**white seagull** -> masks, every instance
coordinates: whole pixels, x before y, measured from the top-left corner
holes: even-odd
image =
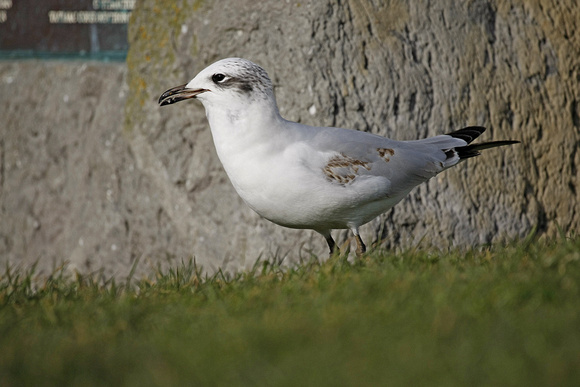
[[[359,234],[359,227],[390,209],[407,195],[413,188],[465,159],[479,155],[479,150],[516,143],[519,141],[496,141],[468,145],[484,131],[483,127],[468,127],[446,134],[415,141],[397,141],[366,132],[330,127],[314,127],[286,120],[280,115],[269,76],[262,67],[246,59],[229,58],[218,61],[206,68],[186,84],[172,88],[163,93],[159,99],[161,106],[193,98],[199,99],[204,106],[218,156],[237,193],[258,214],[276,224],[290,228],[311,229],[324,236],[332,253],[338,250],[331,234],[332,229],[351,229],[357,244],[356,254],[362,256],[366,248]]]

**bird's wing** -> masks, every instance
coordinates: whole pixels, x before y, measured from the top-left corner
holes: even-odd
[[[312,140],[313,145],[318,151],[320,157],[312,159],[311,169],[317,169],[321,176],[332,184],[356,186],[358,184],[377,184],[378,195],[396,196],[407,192],[415,186],[429,179],[448,167],[457,163],[459,159],[455,153],[447,151],[453,148],[468,145],[466,141],[446,135],[437,136],[425,140],[413,141],[397,141],[368,133],[343,129],[329,128],[322,128]]]

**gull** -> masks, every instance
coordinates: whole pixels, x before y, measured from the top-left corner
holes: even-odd
[[[236,191],[249,207],[264,218],[276,224],[290,228],[315,230],[326,239],[331,255],[338,250],[330,231],[334,229],[351,229],[357,245],[356,254],[360,257],[366,250],[358,228],[387,211],[400,201],[416,186],[466,159],[479,155],[481,150],[515,143],[519,141],[498,141],[470,144],[485,131],[485,127],[471,126],[446,134],[414,141],[399,141],[362,131],[330,127],[316,127],[286,120],[280,116],[269,75],[261,66],[242,58],[221,59],[204,69],[189,82],[166,91],[159,97],[159,105],[164,106],[188,99],[198,99],[204,105],[218,157]]]

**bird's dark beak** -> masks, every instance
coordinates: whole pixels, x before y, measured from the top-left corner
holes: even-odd
[[[179,86],[172,88],[164,92],[159,98],[158,103],[162,106],[171,104],[187,99],[195,98],[197,95],[210,90],[204,89],[190,89],[186,88],[187,83]]]

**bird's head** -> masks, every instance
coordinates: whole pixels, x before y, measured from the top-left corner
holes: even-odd
[[[158,103],[162,106],[175,103],[186,99],[197,98],[206,106],[219,105],[226,106],[239,103],[247,104],[257,100],[274,100],[272,83],[265,70],[258,65],[248,60],[239,58],[227,58],[219,61],[207,67],[196,76],[189,83],[169,89],[160,96]]]

